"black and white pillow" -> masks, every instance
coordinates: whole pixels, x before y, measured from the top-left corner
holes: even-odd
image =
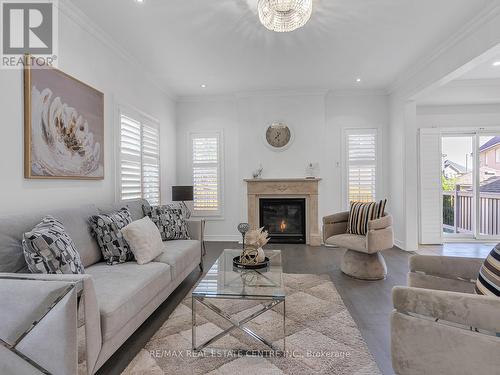
[[[483,264],[480,269],[475,288],[476,294],[500,297],[500,244],[497,244],[491,251],[487,258],[485,259]]]
[[[177,208],[171,205],[155,206],[151,206],[148,204],[143,204],[143,210],[145,215],[150,217],[154,224],[158,227],[163,241],[176,240],[183,240],[190,239],[188,228],[181,208]]]
[[[385,199],[378,202],[360,202],[352,201],[350,205],[350,209],[349,213],[348,222],[347,233],[359,235],[366,235],[368,231],[368,222],[383,217],[387,200]]]
[[[128,244],[121,233],[121,229],[132,222],[131,214],[127,208],[123,208],[118,211],[105,214],[96,215],[89,218],[90,225],[96,238],[104,258],[109,265],[131,261],[134,259],[133,254]]]
[[[29,232],[24,233],[22,243],[24,256],[29,269],[33,273],[56,274],[84,274],[84,268],[78,252],[72,239],[66,232],[64,226],[58,220],[51,216],[47,216]]]

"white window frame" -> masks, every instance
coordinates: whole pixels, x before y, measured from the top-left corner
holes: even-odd
[[[217,162],[219,180],[218,187],[219,209],[216,211],[203,211],[194,209],[194,203],[193,201],[192,215],[193,217],[204,218],[208,220],[224,220],[224,187],[225,183],[224,162],[224,135],[222,130],[210,130],[206,131],[197,131],[189,132],[188,140],[189,144],[187,148],[190,172],[191,183],[194,188],[193,171],[193,138],[213,137],[217,137],[218,141],[218,164]]]
[[[161,171],[162,167],[161,150],[161,129],[160,122],[153,117],[141,111],[130,106],[119,105],[116,112],[117,119],[116,121],[117,125],[116,129],[115,146],[117,158],[116,159],[116,186],[115,201],[119,202],[122,201],[122,186],[121,166],[122,162],[121,141],[121,122],[122,116],[128,117],[139,123],[141,127],[141,138],[140,142],[141,146],[141,156],[140,160],[141,166],[141,198],[144,198],[143,185],[143,168],[144,164],[143,159],[143,138],[142,140],[143,132],[143,127],[146,122],[148,126],[156,127],[158,131],[158,177],[159,181],[158,198],[158,204],[161,204],[162,200],[162,175]]]
[[[349,173],[348,169],[349,165],[349,159],[348,136],[351,135],[375,134],[375,199],[379,199],[381,195],[382,179],[381,156],[382,158],[381,145],[381,141],[380,130],[377,128],[343,128],[342,145],[342,208],[348,210],[350,206],[349,195]]]

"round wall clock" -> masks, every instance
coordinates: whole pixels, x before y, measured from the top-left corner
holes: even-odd
[[[290,127],[286,124],[282,122],[276,122],[265,127],[265,132],[264,136],[266,145],[267,145],[273,150],[278,151],[282,151],[286,149],[290,146],[293,141],[293,133]]]

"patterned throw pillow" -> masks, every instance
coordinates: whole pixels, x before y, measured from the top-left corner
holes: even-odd
[[[29,232],[23,234],[23,251],[29,270],[33,273],[58,274],[84,274],[84,268],[77,250],[73,241],[66,232],[64,226],[58,220],[51,216],[47,216]]]
[[[367,203],[361,202],[351,202],[349,215],[348,220],[348,225],[347,232],[353,234],[362,235],[366,235],[368,231],[368,222],[382,217],[384,213],[387,200],[385,199],[378,202],[371,202]]]
[[[489,255],[485,260],[480,270],[476,283],[475,290],[477,294],[500,297],[500,244],[497,244],[492,250]]]
[[[109,265],[130,261],[134,259],[133,255],[128,244],[122,236],[121,229],[132,222],[131,214],[127,208],[123,208],[118,211],[110,213],[97,215],[90,217],[89,221],[104,258]]]
[[[154,224],[158,227],[163,241],[176,240],[181,240],[190,239],[188,228],[183,214],[182,209],[167,205],[159,206],[151,206],[148,204],[144,204],[143,207],[144,214],[150,217]]]

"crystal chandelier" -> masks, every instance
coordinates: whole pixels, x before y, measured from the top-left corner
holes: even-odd
[[[305,25],[311,17],[312,11],[312,0],[258,0],[258,8],[259,18],[262,24],[268,29],[277,32],[289,32],[297,29]]]

